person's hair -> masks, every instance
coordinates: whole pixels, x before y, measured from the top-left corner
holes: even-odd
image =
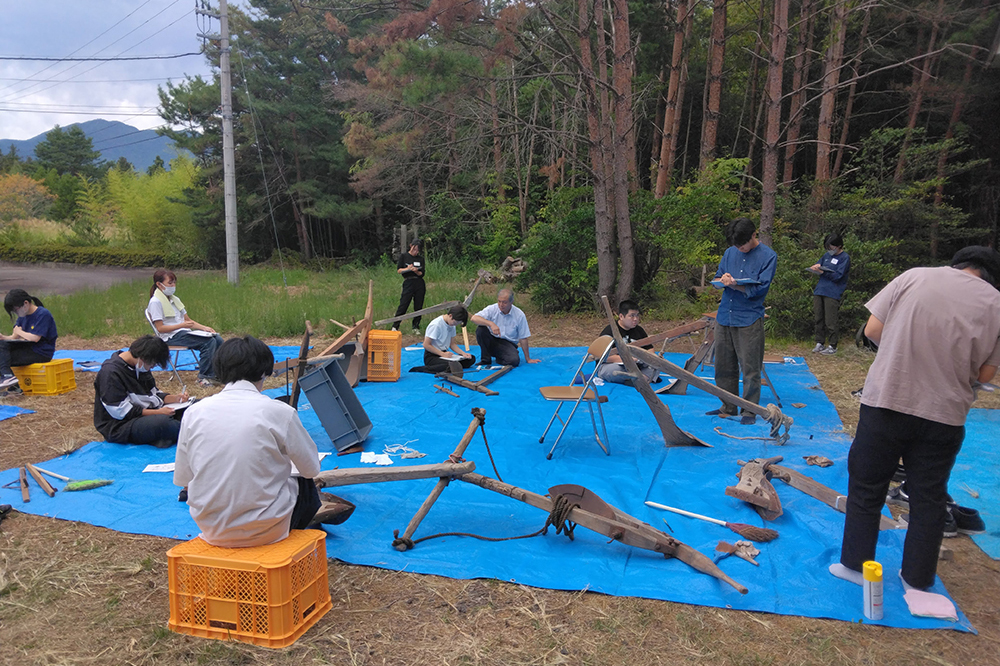
[[[446,314],[450,315],[455,322],[460,322],[464,327],[468,322],[468,312],[464,305],[458,304],[449,308]]]
[[[515,297],[514,291],[510,288],[504,287],[499,290],[497,294],[497,299],[500,299],[502,295],[506,293],[512,304]]]
[[[751,219],[744,217],[740,217],[731,221],[729,225],[727,234],[732,245],[736,246],[740,246],[744,245],[750,241],[756,231],[756,227]]]
[[[32,301],[37,307],[43,307],[42,301],[36,297],[31,296],[24,289],[16,288],[9,291],[4,298],[4,308],[8,315],[13,317],[13,310],[27,301]]]
[[[419,239],[415,238],[411,240],[410,239],[408,246],[409,247],[411,248],[415,246],[419,249],[422,245],[422,241]]]
[[[166,368],[169,363],[169,348],[166,342],[156,336],[150,335],[144,335],[131,343],[128,351],[132,357],[143,361],[150,362],[155,366]]]
[[[973,268],[977,269],[983,279],[1000,291],[1000,253],[988,247],[978,246],[968,246],[956,252],[951,261],[951,267],[958,269]]]
[[[168,278],[176,281],[176,275],[171,271],[167,269],[159,269],[153,273],[153,283],[150,289],[149,297],[152,298],[157,288],[157,283],[165,282]]]
[[[828,234],[824,240],[824,247],[829,250],[832,247],[843,248],[844,244],[842,235],[838,232],[835,232]]]
[[[216,350],[213,361],[215,373],[219,381],[226,384],[241,380],[245,380],[254,383],[273,373],[274,357],[269,347],[257,338],[248,335],[244,337],[231,338],[227,340]]]
[[[629,311],[634,310],[641,313],[638,303],[633,300],[627,299],[620,302],[618,308],[618,314],[623,317],[627,315]]]

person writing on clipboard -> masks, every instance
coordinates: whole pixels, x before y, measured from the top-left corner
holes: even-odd
[[[775,273],[777,256],[773,249],[759,242],[754,223],[747,218],[737,218],[730,223],[727,234],[731,244],[724,253],[712,284],[723,291],[716,319],[715,342],[715,384],[730,393],[739,395],[740,372],[743,377],[743,399],[759,405],[764,351],[764,302]],[[737,415],[737,406],[723,401],[723,406],[706,414],[714,416],[727,417]],[[741,423],[748,426],[756,422],[756,415],[744,411]]]

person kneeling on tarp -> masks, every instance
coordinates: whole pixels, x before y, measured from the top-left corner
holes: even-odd
[[[134,341],[127,351],[116,352],[103,363],[95,381],[94,426],[108,442],[124,444],[147,444],[162,448],[176,444],[181,425],[176,405],[188,401],[188,393],[166,394],[157,388],[151,370],[155,367],[167,367],[169,359],[168,344],[153,335],[146,335]]]
[[[459,347],[456,336],[456,325],[465,326],[468,320],[468,312],[462,304],[451,306],[447,313],[436,318],[426,328],[423,344],[424,352],[423,365],[411,368],[409,372],[417,372],[436,373],[450,370],[449,361],[460,363],[462,368],[469,368],[474,362],[474,358]]]
[[[326,493],[320,494],[312,478],[320,472],[317,448],[291,406],[261,394],[263,380],[272,373],[274,361],[272,351],[258,339],[248,336],[226,340],[218,349],[214,361],[217,378],[226,384],[222,391],[191,406],[182,424],[175,461],[174,484],[187,487],[190,512],[206,542],[219,547],[249,547],[274,543],[287,537],[290,529],[304,529],[320,522],[338,525],[351,515],[355,505]],[[293,464],[300,475],[293,477]]]

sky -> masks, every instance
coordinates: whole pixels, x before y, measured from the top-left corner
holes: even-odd
[[[157,88],[170,80],[177,83],[199,74],[209,80],[212,74],[204,56],[198,55],[172,59],[107,62],[50,62],[0,59],[0,139],[29,139],[54,127],[100,118],[123,122],[141,130],[163,126],[157,112],[158,100]],[[199,52],[203,43],[197,32],[219,33],[219,21],[194,15],[195,0],[7,0],[2,3],[3,18],[0,22],[0,56],[62,58],[168,55]]]

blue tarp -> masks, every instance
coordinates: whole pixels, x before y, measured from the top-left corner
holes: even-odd
[[[1000,471],[1000,451],[997,447],[997,434],[1000,430],[1000,410],[972,409],[966,424],[966,435],[961,452],[952,473],[949,485],[949,492],[958,504],[979,510],[987,529],[985,534],[973,535],[974,542],[992,559],[1000,559]]]
[[[75,370],[94,372],[99,371],[101,364],[110,357],[114,350],[103,351],[91,350],[71,350],[57,349],[52,359],[73,359]],[[270,346],[275,356],[275,361],[279,362],[288,358],[297,356],[299,352],[299,346]],[[188,364],[178,369],[196,369],[192,364]],[[181,359],[182,363],[191,359],[189,355],[186,359],[183,355]]]
[[[714,446],[710,448],[665,448],[650,411],[635,390],[622,386],[603,387],[612,456],[605,456],[593,439],[588,413],[577,413],[550,461],[544,457],[559,430],[555,429],[541,445],[538,440],[555,406],[540,399],[538,386],[566,384],[584,350],[580,348],[543,348],[532,351],[544,362],[517,368],[490,386],[501,394],[492,398],[455,386],[459,399],[433,390],[434,376],[405,372],[397,383],[363,383],[355,390],[374,426],[364,448],[380,454],[386,446],[405,444],[428,455],[421,460],[394,459],[399,466],[445,460],[469,425],[473,406],[487,409],[485,433],[502,480],[542,494],[555,484],[583,484],[615,506],[661,529],[712,558],[718,541],[740,538],[726,528],[645,507],[647,499],[730,521],[763,525],[748,505],[724,495],[724,488],[735,483],[738,459],[784,455],[784,463],[846,494],[848,440],[834,408],[801,358],[766,368],[795,424],[787,445],[725,437],[766,437],[768,425],[749,426],[703,415],[720,404],[714,397],[692,387],[683,396],[662,396],[679,426]],[[544,588],[591,591],[711,606],[863,622],[861,588],[831,577],[826,567],[838,559],[844,515],[777,481],[785,515],[767,525],[780,531],[780,539],[760,545],[759,568],[732,556],[719,562],[721,569],[751,590],[747,596],[679,561],[617,543],[579,527],[574,542],[551,531],[545,537],[492,543],[458,536],[429,540],[402,554],[392,548],[393,530],[403,530],[435,484],[431,479],[332,489],[359,506],[353,517],[342,526],[328,527],[327,554],[345,562],[461,578],[496,578]],[[4,500],[25,511],[100,525],[121,531],[188,539],[198,534],[185,505],[177,503],[171,474],[140,473],[146,464],[172,462],[174,451],[94,442],[73,454],[47,462],[45,467],[76,479],[115,478],[114,485],[79,493],[61,493],[22,505],[16,493],[0,493]],[[458,481],[448,486],[414,536],[459,530],[498,538],[529,533],[541,528],[546,514],[519,502]],[[904,531],[882,532],[877,556],[885,568],[885,619],[877,624],[897,627],[973,629],[963,614],[957,623],[910,616],[898,577]],[[321,450],[332,450],[331,442],[307,403],[299,413]],[[479,473],[494,475],[481,435],[477,434],[464,457],[476,461]],[[322,469],[364,466],[356,455],[326,457]],[[831,468],[808,467],[801,457],[823,454],[836,462]],[[404,351],[404,368],[421,363],[420,351]],[[15,471],[0,472],[0,484],[15,477]],[[765,385],[761,402],[774,401]],[[683,363],[684,355],[671,355],[672,362]],[[934,591],[947,594],[939,580]]]
[[[11,405],[0,405],[0,421],[2,421],[23,414],[30,414],[34,411]]]

